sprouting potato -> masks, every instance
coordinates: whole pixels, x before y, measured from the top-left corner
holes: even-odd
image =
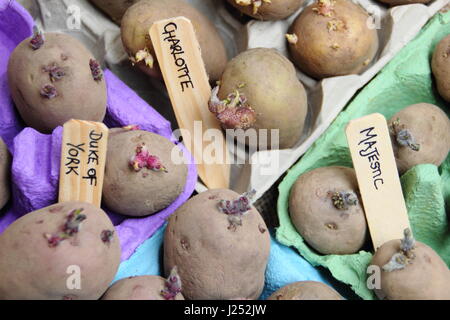
[[[314,169],[301,175],[297,180],[290,193],[289,204],[289,209],[291,220],[299,233],[311,247],[322,254],[350,254],[358,252],[365,243],[367,236],[367,225],[364,212],[359,197],[358,185],[354,169],[336,166]]]
[[[304,0],[228,0],[228,2],[244,14],[260,20],[279,20],[284,19],[288,17],[297,11],[304,2]]]
[[[0,137],[0,210],[4,207],[9,200],[10,196],[10,179],[11,161],[11,157],[6,145]]]
[[[16,299],[21,300],[30,299],[37,300],[60,299],[81,300],[98,299],[107,289],[116,274],[120,261],[121,252],[119,239],[111,221],[104,211],[97,207],[87,203],[77,202],[62,202],[27,214],[12,223],[0,236],[0,300]]]
[[[182,281],[182,292],[184,297],[191,300],[204,299],[215,299],[219,300],[236,299],[258,299],[263,289],[270,248],[270,238],[268,229],[261,216],[255,208],[250,204],[250,194],[240,195],[233,191],[225,189],[212,189],[199,194],[192,198],[182,206],[170,217],[164,238],[164,266],[166,275],[176,266]]]
[[[103,189],[103,202],[108,208],[117,213],[130,216],[144,216],[153,214],[169,206],[183,192],[187,177],[187,165],[183,162],[177,163],[172,160],[172,152],[174,148],[182,161],[181,150],[169,140],[157,134],[148,131],[128,129],[136,127],[130,126],[125,129],[111,129],[109,137]]]
[[[298,80],[294,66],[290,61],[274,49],[258,48],[248,50],[240,54],[228,63],[219,84],[213,91],[209,106],[210,111],[214,113],[224,129],[256,130],[257,142],[252,141],[246,143],[252,147],[269,148],[274,148],[278,145],[279,149],[291,148],[299,141],[303,132],[305,120],[308,108],[307,95],[302,83]],[[278,130],[279,140],[274,143],[271,130]],[[268,136],[267,145],[260,140],[261,136]]]
[[[382,245],[376,252],[372,260],[371,265],[379,267],[381,272],[381,280],[380,287],[374,291],[380,299],[397,300],[450,300],[450,272],[446,264],[434,250],[428,246],[415,240],[409,228],[404,231],[404,238],[400,240],[392,240]]]
[[[286,36],[293,61],[303,72],[314,78],[318,79],[359,73],[365,70],[373,60],[378,50],[378,36],[376,28],[370,28],[370,17],[364,9],[350,0],[319,0],[304,9],[292,25]]]
[[[321,282],[311,281],[299,281],[287,285],[279,289],[270,296],[267,300],[342,300],[342,297],[334,289],[327,285]]]
[[[438,166],[445,160],[450,150],[450,121],[445,113],[438,107],[434,105],[425,103],[421,103],[406,107],[398,112],[388,121],[394,153],[398,169],[401,174],[419,164],[434,164]]]
[[[81,42],[71,36],[61,33],[47,33],[43,34],[36,30],[33,36],[22,41],[15,49],[10,57],[8,67],[8,80],[13,100],[20,115],[27,125],[43,133],[49,133],[58,126],[62,126],[66,122],[72,119],[95,121],[103,121],[106,111],[106,103],[107,97],[106,84],[99,64]]]
[[[205,16],[189,4],[183,0],[143,0],[136,3],[127,10],[121,21],[121,34],[124,47],[133,63],[146,73],[154,77],[160,77],[161,74],[151,40],[148,34],[150,28],[156,21],[183,16],[189,19],[192,23],[200,46],[205,67],[211,81],[219,79],[227,62],[227,56],[224,43],[218,31],[213,23]]]
[[[171,273],[168,279],[165,279],[159,276],[152,275],[131,277],[119,280],[111,286],[103,296],[101,300],[185,300],[181,292],[182,285],[181,280],[177,273],[176,268],[174,268]]]
[[[450,35],[448,35],[439,42],[434,52],[432,60],[432,68],[434,76],[436,80],[438,91],[444,100],[450,103]]]

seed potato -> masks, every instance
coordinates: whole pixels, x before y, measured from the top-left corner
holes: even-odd
[[[374,291],[380,299],[397,300],[450,300],[450,272],[446,264],[434,250],[428,246],[420,242],[414,240],[409,230],[407,230],[403,239],[390,241],[384,244],[378,249],[373,257],[371,264],[380,268],[381,272],[381,279],[380,288]]]
[[[369,28],[370,17],[363,8],[349,0],[317,0],[316,2],[304,9],[292,25],[286,36],[288,40],[289,48],[294,63],[305,73],[314,78],[318,79],[359,73],[365,70],[373,60],[378,50],[378,36],[376,28]]]
[[[206,299],[228,300],[233,299],[257,299],[263,290],[265,278],[265,271],[268,260],[270,248],[270,239],[269,232],[265,223],[258,211],[251,205],[246,195],[241,196],[233,191],[225,189],[215,189],[206,191],[192,198],[182,206],[170,217],[164,238],[164,267],[167,275],[175,265],[182,280],[184,297],[191,300]]]
[[[167,207],[183,192],[187,177],[187,167],[184,162],[176,163],[172,158],[172,151],[175,147],[174,153],[182,160],[181,151],[171,142],[167,139],[154,133],[140,130],[114,129],[109,136],[103,190],[103,202],[108,208],[117,213],[130,216],[144,216],[153,214]]]
[[[419,164],[434,164],[438,166],[445,160],[450,150],[450,121],[445,113],[438,107],[434,105],[425,103],[421,103],[406,107],[398,112],[388,121],[394,153],[399,171],[402,174],[413,167]]]
[[[270,149],[272,145],[271,134],[272,129],[279,130],[279,149],[292,148],[299,140],[302,134],[308,108],[306,92],[302,84],[298,79],[293,64],[275,49],[258,48],[248,50],[240,54],[229,62],[222,76],[219,87],[214,88],[209,108],[215,115],[225,129],[256,129],[255,137],[266,136],[262,130],[267,130],[268,139],[267,144]],[[255,142],[249,141],[249,145],[256,147]],[[258,139],[257,146],[262,142]],[[264,148],[266,143],[262,143]]]
[[[84,300],[97,299],[105,292],[116,274],[120,261],[121,250],[119,241],[112,223],[106,214],[100,209],[90,204],[78,202],[62,202],[24,215],[8,227],[0,236],[0,300],[16,299],[20,300],[31,299],[41,300],[76,299]],[[79,275],[80,282],[76,279]]]
[[[442,98],[448,102],[450,102],[450,35],[448,35],[439,42],[434,52],[432,60],[432,69],[434,76],[436,80],[438,91]]]
[[[6,145],[0,137],[0,209],[2,209],[10,199],[10,182],[11,160],[11,156],[8,150]]]
[[[241,12],[256,19],[263,20],[280,20],[284,19],[288,17],[297,11],[304,2],[304,0],[246,0],[228,0],[229,3],[236,8]]]
[[[321,282],[311,281],[299,281],[287,285],[281,288],[272,294],[267,300],[342,300],[342,298],[334,289],[327,285]]]
[[[309,245],[321,254],[350,254],[358,252],[365,243],[367,235],[367,226],[364,212],[359,197],[358,185],[354,169],[336,166],[314,169],[300,176],[291,190],[289,200],[289,210],[291,219],[297,230]]]
[[[23,40],[15,49],[10,57],[8,65],[8,80],[11,94],[20,115],[27,125],[43,133],[49,133],[58,126],[62,125],[70,119],[74,119],[94,121],[103,121],[106,111],[106,101],[107,97],[105,81],[102,76],[102,70],[89,51],[76,39],[66,34],[60,33],[47,33]]]
[[[155,62],[156,58],[153,47],[148,33],[150,28],[156,21],[182,16],[190,19],[194,27],[200,46],[207,73],[211,81],[219,79],[227,62],[227,56],[224,43],[213,23],[206,17],[189,4],[182,0],[142,0],[130,7],[122,18],[121,29],[122,42],[132,62],[137,63],[137,66],[146,73],[154,77],[160,77],[160,70],[158,66]]]
[[[170,294],[167,284],[166,279],[159,276],[149,275],[144,276],[139,276],[122,279],[113,284],[107,291],[102,298],[102,300],[185,300],[180,292],[174,292],[174,294]],[[168,293],[168,296],[164,295]]]

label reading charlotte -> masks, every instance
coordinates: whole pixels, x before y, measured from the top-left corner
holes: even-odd
[[[83,174],[82,178],[89,181],[89,184],[95,186],[97,185],[97,169],[94,167],[99,165],[99,157],[98,153],[99,149],[99,142],[103,137],[103,133],[99,133],[92,129],[89,134],[88,156],[87,159],[86,164],[91,166],[87,168],[87,170]],[[80,175],[81,154],[86,152],[86,148],[85,143],[76,144],[70,143],[65,143],[68,148],[65,165],[66,169],[65,174],[67,175],[74,174],[78,176]]]
[[[166,37],[162,40],[170,43],[170,54],[172,55],[174,62],[177,67],[178,77],[180,80],[180,85],[183,93],[187,88],[194,88],[194,85],[192,81],[188,65],[183,57],[184,51],[181,45],[181,41],[177,38],[175,33],[178,28],[177,24],[173,22],[169,22],[164,27],[164,32],[161,34]]]
[[[384,184],[384,181],[382,177],[382,170],[380,162],[381,157],[377,148],[377,142],[376,138],[379,136],[374,132],[375,127],[370,127],[359,132],[363,136],[357,145],[362,147],[359,151],[359,157],[366,158],[372,171],[372,181],[374,186],[377,191],[380,185]]]

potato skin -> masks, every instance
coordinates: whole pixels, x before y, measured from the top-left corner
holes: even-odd
[[[281,288],[272,294],[267,300],[342,300],[342,298],[334,289],[327,285],[321,282],[311,281],[299,281],[287,285]]]
[[[184,298],[193,300],[204,299],[224,300],[241,298],[246,299],[257,299],[263,290],[265,278],[265,271],[268,260],[270,248],[270,239],[269,232],[261,216],[254,207],[247,214],[242,217],[242,225],[233,230],[228,229],[229,225],[228,216],[220,211],[217,207],[220,200],[235,200],[240,196],[233,191],[225,189],[214,189],[202,193],[192,198],[176,211],[169,219],[164,239],[164,268],[167,275],[176,264],[182,281]]]
[[[140,0],[88,0],[93,4],[103,11],[105,13],[116,23],[120,25],[123,16],[128,8],[135,3]]]
[[[401,174],[402,174],[416,165],[429,163],[438,166],[445,160],[450,150],[450,121],[445,113],[438,107],[434,105],[425,103],[421,103],[406,107],[394,115],[388,122],[390,128],[393,122],[399,119],[400,124],[404,124],[420,147],[419,151],[415,151],[408,147],[399,146],[391,132],[391,139],[398,169]]]
[[[381,298],[385,298],[389,300],[450,300],[450,272],[446,264],[436,253],[431,247],[417,241],[414,251],[415,257],[411,264],[407,265],[404,269],[388,272],[381,269],[381,289],[374,292]],[[378,249],[373,257],[371,264],[381,268],[390,261],[391,257],[396,253],[400,251],[400,240],[393,240],[384,244]]]
[[[103,202],[110,209],[117,213],[130,216],[144,216],[153,214],[169,206],[184,190],[187,176],[187,167],[185,163],[175,164],[171,159],[172,148],[178,148],[166,138],[150,132],[139,130],[128,131],[128,130],[117,129],[110,132],[109,138],[103,190]],[[136,148],[144,142],[151,155],[156,155],[169,172],[155,171],[144,168],[137,172],[130,166],[130,160],[136,153]]]
[[[431,65],[433,73],[435,77],[438,91],[442,98],[448,102],[450,102],[450,35],[448,35],[439,42],[434,52]]]
[[[304,9],[292,25],[288,33],[297,35],[298,40],[295,44],[289,43],[290,52],[293,60],[300,70],[312,77],[318,79],[359,73],[366,69],[375,56],[379,46],[377,30],[368,28],[367,23],[369,16],[363,8],[349,0],[335,0],[333,15],[330,17],[322,15],[315,11],[318,7],[317,2]],[[336,30],[330,29],[331,23],[336,23]]]
[[[227,62],[227,56],[224,43],[213,23],[206,17],[189,4],[182,0],[142,0],[130,7],[126,12],[122,19],[121,26],[121,34],[124,47],[130,57],[134,57],[138,51],[147,47],[156,61],[156,56],[154,52],[153,46],[148,35],[148,32],[153,23],[160,20],[183,16],[191,20],[197,35],[206,69],[211,81],[215,81],[219,78],[223,71]],[[153,68],[147,67],[144,62],[140,62],[136,65],[146,73],[153,77],[161,77],[159,67],[156,62]]]
[[[8,150],[6,145],[0,137],[0,209],[2,209],[10,199],[10,182],[11,160],[11,156]]]
[[[63,202],[30,213],[18,219],[0,235],[0,299],[98,299],[107,289],[114,277],[119,266],[121,253],[119,240],[115,232],[109,243],[103,242],[101,236],[103,230],[109,230],[114,231],[114,227],[106,214],[100,209],[90,204],[78,202]],[[78,233],[68,239],[62,241],[55,247],[50,247],[44,233],[57,234],[67,221],[67,217],[74,209],[82,209],[87,218],[82,222]],[[66,284],[70,282],[71,271],[68,266],[76,266],[80,267],[81,283],[81,289],[69,289]]]
[[[226,99],[229,94],[234,92],[242,84],[246,85],[238,90],[245,95],[249,104],[256,112],[256,121],[252,127],[257,130],[266,128],[270,137],[270,129],[279,129],[279,149],[292,148],[299,140],[302,134],[308,107],[306,91],[303,85],[297,78],[295,69],[292,63],[275,49],[255,48],[243,52],[229,62],[222,76],[218,97],[222,100]],[[271,143],[269,139],[268,143],[270,148]]]
[[[298,10],[304,2],[304,0],[271,0],[271,3],[263,2],[261,6],[258,10],[256,14],[253,13],[253,5],[244,6],[238,4],[236,0],[228,0],[229,3],[236,8],[241,12],[256,19],[261,20],[281,20],[287,18]]]
[[[76,39],[66,34],[60,33],[44,33],[45,41],[43,46],[37,50],[33,50],[29,45],[30,38],[23,40],[15,49],[10,57],[8,67],[8,79],[12,97],[21,116],[27,125],[43,133],[49,133],[55,128],[62,125],[70,119],[75,119],[95,121],[102,121],[105,115],[107,94],[105,80],[95,81],[91,73],[89,64],[92,54]],[[62,79],[52,82],[48,73],[42,69],[53,64],[59,65],[65,73]],[[41,96],[40,92],[43,86],[51,83],[56,89],[58,95],[51,99]]]
[[[367,226],[364,213],[360,199],[356,205],[350,207],[346,210],[340,210],[335,207],[331,198],[333,193],[343,191],[343,192],[352,191],[358,195],[358,185],[354,169],[337,166],[331,166],[314,169],[300,176],[294,185],[290,193],[289,204],[290,217],[297,230],[310,246],[322,254],[351,254],[356,252],[364,245],[367,234]]]
[[[106,292],[102,298],[102,300],[165,300],[161,294],[161,290],[165,289],[165,279],[159,276],[148,275],[150,276],[139,276],[122,279],[114,283]],[[183,295],[179,293],[175,296],[174,300],[184,300]]]

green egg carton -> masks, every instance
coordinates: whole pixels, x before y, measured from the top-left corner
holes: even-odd
[[[296,248],[303,257],[313,265],[327,268],[336,279],[350,286],[357,295],[364,299],[376,299],[375,295],[366,285],[368,275],[366,271],[372,257],[372,252],[364,251],[349,255],[321,255],[308,246],[296,230],[289,217],[288,199],[291,188],[300,175],[315,168],[336,165],[352,167],[352,162],[344,130],[349,121],[376,112],[381,113],[388,119],[400,110],[412,104],[424,102],[434,104],[442,108],[449,115],[450,105],[440,98],[437,92],[431,70],[430,62],[435,47],[439,41],[450,33],[450,12],[441,12],[434,16],[415,39],[402,49],[396,57],[353,99],[327,130],[289,171],[279,186],[279,196],[277,206],[280,225],[276,232],[276,238],[283,244]],[[441,256],[448,266],[450,266],[450,233],[446,208],[446,202],[450,202],[450,156],[440,167],[430,164],[418,165],[407,172],[401,177],[401,181],[411,226],[417,240],[430,246]]]

